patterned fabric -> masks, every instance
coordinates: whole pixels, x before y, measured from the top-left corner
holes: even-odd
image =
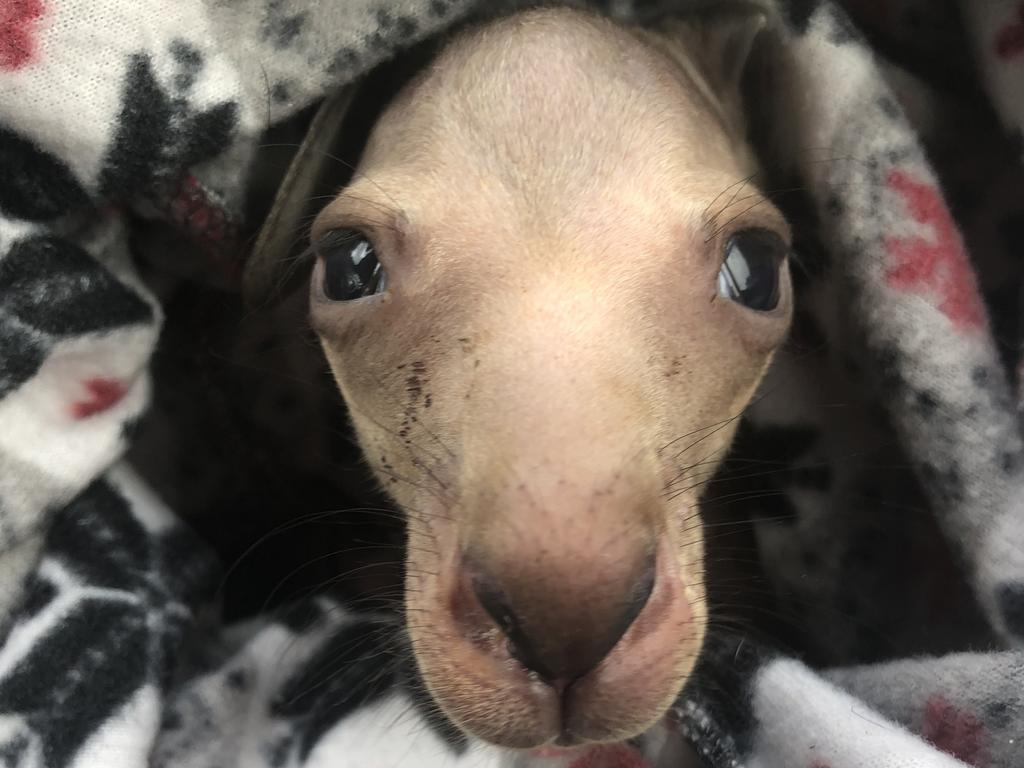
[[[634,743],[599,747],[582,754],[501,751],[458,733],[436,711],[415,678],[396,618],[351,612],[325,596],[237,625],[220,621],[214,597],[221,578],[213,555],[124,460],[151,399],[151,366],[173,281],[199,263],[215,284],[236,282],[245,259],[245,197],[258,183],[251,162],[265,132],[407,46],[452,24],[478,5],[469,0],[177,0],[0,0],[0,765],[7,767],[535,766],[601,768],[684,765],[684,743],[710,768],[850,768],[1019,765],[1024,732],[1024,449],[1021,431],[1021,288],[1024,284],[1024,1],[790,0],[779,3],[778,48],[766,66],[773,86],[761,99],[770,131],[760,148],[774,169],[766,187],[795,225],[799,264],[797,326],[752,406],[725,473],[708,487],[708,507],[751,518],[774,612],[802,628],[771,643],[737,629],[727,600],[713,607],[713,629],[700,666],[668,718]],[[617,17],[646,19],[708,2],[611,0],[590,3]],[[169,499],[214,491],[193,472],[166,470]]]

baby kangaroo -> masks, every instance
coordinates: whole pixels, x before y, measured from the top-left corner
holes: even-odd
[[[491,743],[521,748],[622,740],[643,732],[663,716],[684,684],[702,648],[707,620],[699,490],[716,466],[790,321],[789,232],[782,214],[748,181],[756,171],[739,98],[740,73],[761,18],[753,14],[673,22],[652,33],[573,9],[528,10],[461,32],[391,103],[373,128],[354,180],[317,217],[311,235],[318,255],[312,282],[312,318],[369,462],[408,519],[406,620],[416,660],[431,696],[456,725]]]

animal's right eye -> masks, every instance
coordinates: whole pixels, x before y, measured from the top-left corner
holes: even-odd
[[[378,260],[373,244],[366,236],[356,230],[341,229],[328,232],[317,244],[317,251],[323,262],[323,294],[332,301],[347,301],[383,292],[387,286],[386,274]]]

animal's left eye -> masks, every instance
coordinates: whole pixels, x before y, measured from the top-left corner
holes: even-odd
[[[718,276],[718,294],[756,311],[770,312],[778,305],[780,297],[780,269],[787,252],[787,244],[776,234],[768,230],[752,229],[736,233],[726,242],[725,257]]]
[[[333,301],[346,301],[379,293],[386,289],[386,275],[377,258],[373,244],[366,236],[356,230],[341,229],[331,231],[320,240],[317,246],[318,252],[323,261],[323,291],[326,297]]]

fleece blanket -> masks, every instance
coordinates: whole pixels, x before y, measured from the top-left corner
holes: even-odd
[[[727,599],[713,609],[712,630],[700,666],[664,723],[633,742],[576,753],[504,751],[461,734],[443,720],[419,686],[394,615],[352,612],[326,593],[280,611],[226,624],[215,608],[220,569],[211,549],[172,509],[175,492],[202,483],[184,469],[161,498],[125,457],[146,422],[154,351],[169,312],[167,285],[199,270],[228,286],[237,281],[246,253],[243,211],[254,181],[253,158],[265,132],[397,52],[473,12],[472,0],[135,0],[0,0],[0,764],[7,768],[377,766],[683,766],[686,746],[709,768],[879,768],[883,766],[1007,768],[1024,765],[1024,456],[1020,417],[1020,305],[1024,248],[1024,3],[1014,1],[794,0],[778,3],[766,142],[778,179],[769,188],[797,229],[799,310],[793,334],[746,419],[725,475],[710,486],[707,501],[753,523],[764,590],[746,601],[798,620],[795,635],[746,633]],[[698,3],[609,0],[593,4],[618,18],[649,21]]]

